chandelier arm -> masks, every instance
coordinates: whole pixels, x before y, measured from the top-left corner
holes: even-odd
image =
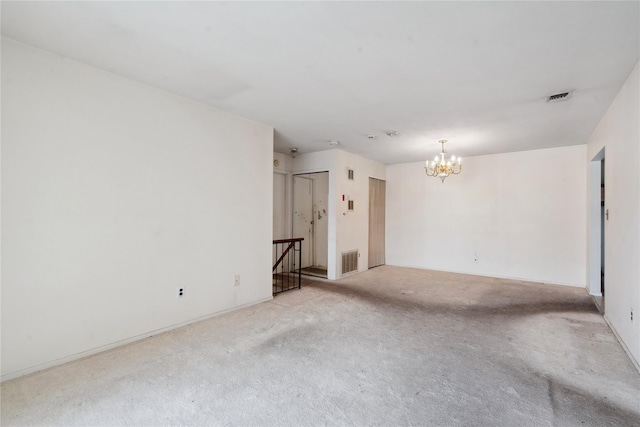
[[[455,159],[455,156],[451,156],[447,162],[446,155],[447,151],[445,147],[446,140],[440,140],[439,142],[442,146],[440,156],[436,156],[435,160],[430,166],[428,161],[426,161],[425,172],[426,176],[436,177],[440,178],[443,183],[446,178],[453,174],[460,174],[462,170],[462,165],[459,161]]]

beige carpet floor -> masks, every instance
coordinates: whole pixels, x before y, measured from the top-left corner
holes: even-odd
[[[504,280],[404,268],[384,266],[334,282],[306,278],[302,289],[280,294],[272,301],[220,316],[74,362],[1,384],[1,425],[31,425],[87,426],[92,425],[177,425],[300,426],[335,425],[550,426],[640,426],[640,377],[584,289]]]

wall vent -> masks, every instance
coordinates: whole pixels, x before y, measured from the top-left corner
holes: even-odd
[[[547,96],[547,102],[555,102],[568,100],[571,97],[572,91],[567,91],[569,92],[564,92],[551,95]]]
[[[359,252],[358,250],[352,250],[350,251],[342,252],[342,260],[341,267],[342,265],[342,270],[341,274],[343,275],[354,272],[357,272],[358,268],[358,264]]]

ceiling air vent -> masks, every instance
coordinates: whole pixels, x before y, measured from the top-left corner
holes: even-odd
[[[555,102],[568,100],[571,97],[572,91],[567,91],[569,92],[564,92],[551,95],[547,96],[547,102]]]

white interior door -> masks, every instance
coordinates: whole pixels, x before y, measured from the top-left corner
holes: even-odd
[[[293,238],[305,238],[302,242],[302,265],[297,267],[303,268],[309,267],[313,258],[311,251],[314,246],[313,243],[313,183],[311,179],[305,177],[295,176],[293,178]]]
[[[286,175],[282,174],[274,173],[273,180],[273,238],[274,240],[287,238],[286,219]]]
[[[328,172],[312,174],[313,184],[313,223],[314,237],[313,241],[314,245],[313,254],[313,265],[319,267],[327,268],[328,262],[328,196],[329,192],[328,181]]]

